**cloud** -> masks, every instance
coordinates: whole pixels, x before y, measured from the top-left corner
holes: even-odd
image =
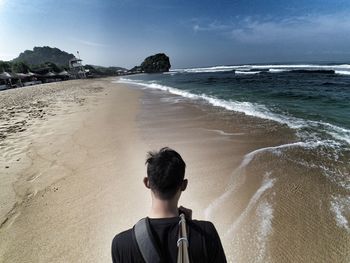
[[[282,41],[299,42],[307,42],[317,40],[322,40],[322,42],[327,42],[334,41],[340,37],[350,38],[350,17],[342,15],[326,15],[320,16],[310,15],[308,16],[292,17],[277,21],[260,21],[249,18],[239,24],[238,28],[233,28],[229,34],[232,39],[245,43],[273,43]]]
[[[73,41],[78,42],[81,44],[92,47],[108,47],[109,45],[102,43],[96,42],[80,39],[72,38]]]
[[[1,10],[5,5],[5,0],[0,0],[0,12]]]
[[[260,18],[247,16],[243,18],[239,17],[229,24],[220,23],[216,21],[212,23],[204,24],[195,23],[193,29],[195,32],[204,31],[222,34],[235,41],[245,44],[259,44],[288,43],[307,43],[314,42],[315,46],[321,43],[327,43],[343,41],[350,41],[350,16],[344,13],[327,15],[309,15],[289,17],[281,19],[274,19],[271,17]]]
[[[224,31],[230,29],[230,26],[225,24],[223,24],[218,21],[214,21],[204,25],[199,25],[199,23],[197,23],[193,25],[193,29],[195,32],[202,31]]]

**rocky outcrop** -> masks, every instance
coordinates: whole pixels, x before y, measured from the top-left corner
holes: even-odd
[[[140,66],[140,68],[143,72],[147,73],[151,73],[168,72],[171,66],[170,61],[168,56],[163,53],[158,53],[160,54],[157,54],[147,57],[144,61]]]

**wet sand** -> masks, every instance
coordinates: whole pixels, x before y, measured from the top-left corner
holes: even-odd
[[[231,112],[199,102],[195,102],[158,90],[145,90],[141,112],[137,118],[143,138],[151,148],[158,148],[165,145],[178,149],[183,155],[188,164],[187,173],[189,180],[189,188],[183,197],[184,204],[193,208],[195,217],[212,220],[218,229],[229,261],[234,262],[347,262],[350,257],[350,232],[338,223],[331,207],[333,196],[349,197],[349,192],[336,184],[333,179],[325,177],[318,167],[307,165],[312,161],[322,164],[323,158],[317,154],[318,147],[305,146],[291,129],[278,123]],[[338,159],[341,169],[350,171],[345,157]],[[343,215],[350,219],[350,211],[345,208]]]
[[[1,114],[1,194],[0,262],[110,262],[110,242],[115,234],[131,226],[140,218],[146,215],[150,204],[150,198],[141,181],[146,171],[144,164],[146,151],[166,146],[172,147],[180,152],[187,164],[186,175],[190,183],[180,203],[193,209],[194,218],[212,220],[218,228],[229,262],[346,262],[350,255],[350,233],[339,227],[330,211],[330,194],[347,195],[318,173],[317,169],[309,169],[290,161],[303,154],[293,131],[276,123],[226,111],[203,104],[195,104],[179,97],[155,91],[143,91],[139,88],[113,83],[111,79],[69,81],[0,92]]]

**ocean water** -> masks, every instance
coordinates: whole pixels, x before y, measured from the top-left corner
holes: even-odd
[[[201,68],[178,69],[162,74],[144,74],[122,77],[119,82],[135,84],[147,89],[158,89],[197,102],[204,103],[252,116],[278,122],[294,129],[304,147],[321,147],[331,160],[337,162],[349,155],[350,147],[350,64],[315,65],[309,64],[302,65],[250,65],[220,66]],[[349,166],[346,165],[342,172],[343,179],[341,184],[350,191]]]
[[[285,125],[294,130],[298,140],[293,143],[260,149],[248,154],[246,159],[264,152],[268,152],[279,155],[288,149],[299,149],[303,151],[285,158],[291,159],[295,164],[304,166],[308,169],[316,167],[330,182],[340,188],[341,194],[335,193],[330,196],[330,208],[338,225],[346,231],[350,230],[350,199],[350,103],[350,64],[315,65],[311,64],[295,65],[250,65],[220,66],[201,68],[175,69],[163,74],[144,74],[121,77],[118,82],[133,84],[145,89],[157,89],[176,96],[172,96],[173,103],[183,100],[188,100],[198,103],[209,104],[230,111],[241,113],[246,115],[269,120]],[[216,202],[218,202],[228,194],[224,193]],[[211,206],[205,211],[210,213]]]
[[[119,81],[124,82],[138,84],[148,88],[164,90],[194,100],[203,100],[210,104],[234,111],[241,112],[248,115],[280,122],[298,130],[301,136],[309,139],[320,140],[330,139],[342,144],[350,144],[350,65],[253,65],[233,66],[220,66],[208,68],[179,69],[163,74],[148,74],[124,77]]]

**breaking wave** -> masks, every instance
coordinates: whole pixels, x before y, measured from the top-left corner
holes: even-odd
[[[153,82],[147,82],[125,78],[120,78],[117,82],[137,85],[146,88],[160,90],[168,92],[172,94],[195,100],[202,100],[214,106],[224,108],[228,110],[243,113],[246,115],[274,121],[284,124],[294,129],[308,128],[312,128],[316,130],[320,129],[325,132],[333,138],[337,140],[340,140],[350,144],[350,130],[331,124],[320,121],[305,120],[300,118],[275,113],[268,109],[265,105],[249,102],[230,100],[223,100],[207,94],[197,94],[187,91],[163,85]]]
[[[330,65],[303,64],[283,64],[279,65],[273,64],[268,64],[264,65],[235,65],[229,66],[221,65],[223,66],[206,67],[194,68],[174,69],[169,72],[176,73],[174,72],[181,73],[200,73],[221,72],[225,72],[234,71],[238,74],[250,74],[248,73],[241,73],[244,72],[248,72],[251,70],[261,70],[272,73],[279,73],[289,71],[302,71],[303,73],[314,72],[318,71],[322,73],[323,72],[332,71],[336,74],[346,75],[350,75],[350,64]],[[252,74],[256,74],[261,72],[255,71],[251,71],[256,73],[250,73]]]
[[[246,75],[253,74],[257,74],[261,72],[262,71],[241,71],[237,70],[236,69],[235,74],[241,74],[243,75],[248,74]]]

